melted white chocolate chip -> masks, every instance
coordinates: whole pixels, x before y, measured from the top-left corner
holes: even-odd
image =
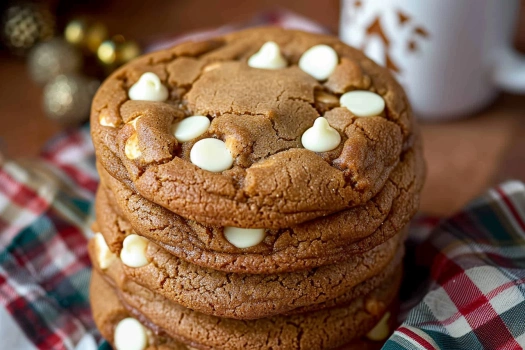
[[[238,248],[246,248],[258,245],[260,243],[264,240],[265,236],[265,229],[251,229],[232,227],[224,227],[224,235],[227,240],[233,245]]]
[[[141,151],[138,144],[138,137],[137,133],[135,133],[126,141],[125,148],[125,154],[127,158],[132,160],[140,157],[141,155]]]
[[[139,116],[135,118],[129,122],[127,124],[131,125],[136,131],[137,125],[138,120],[142,117],[140,116]]]
[[[117,125],[117,123],[115,121],[111,120],[110,115],[107,109],[104,109],[99,115],[99,121],[100,125],[110,127],[116,127]]]
[[[313,126],[304,132],[301,139],[302,145],[307,149],[316,152],[324,152],[332,150],[338,147],[341,141],[341,137],[338,131],[331,127],[328,122],[324,117],[318,117],[315,121]]]
[[[190,152],[190,158],[191,162],[202,169],[214,172],[221,172],[230,168],[233,164],[233,158],[225,143],[221,140],[211,138],[208,138],[197,141],[193,146]]]
[[[340,98],[340,105],[347,108],[349,110],[356,116],[361,117],[367,117],[380,115],[383,111],[385,107],[385,103],[383,98],[379,95],[375,93],[368,91],[364,91],[358,90],[345,93]]]
[[[279,69],[283,68],[287,66],[287,61],[282,55],[279,47],[274,41],[269,41],[264,44],[257,53],[256,53],[249,58],[248,63],[249,66],[254,68],[269,69]]]
[[[333,72],[337,66],[338,62],[338,55],[334,49],[327,45],[316,45],[304,52],[299,61],[299,68],[319,81],[326,80]]]
[[[162,84],[159,78],[156,74],[149,72],[143,74],[135,84],[131,86],[128,92],[128,95],[131,100],[161,101],[167,100],[168,96],[168,91],[166,87]]]
[[[120,258],[124,264],[130,267],[140,267],[144,266],[148,264],[148,260],[146,256],[146,250],[149,242],[147,239],[136,234],[131,234],[124,239],[123,243],[123,247],[120,254]]]
[[[102,115],[99,119],[99,121],[100,125],[110,127],[116,127],[116,124],[110,121],[109,120],[107,117],[103,116]]]
[[[173,127],[173,133],[176,139],[180,142],[184,142],[189,141],[201,135],[209,129],[210,123],[209,119],[204,116],[191,116],[184,119],[177,123]]]
[[[207,65],[203,68],[203,72],[208,72],[218,68],[224,63],[222,62],[218,61],[220,62],[213,62]]]
[[[390,332],[390,331],[388,323],[390,316],[390,312],[386,312],[382,318],[376,325],[372,330],[367,333],[367,338],[374,341],[381,341],[385,339],[389,336]]]
[[[95,243],[96,249],[96,253],[97,261],[99,266],[102,270],[107,269],[116,258],[115,254],[111,252],[102,234],[100,233],[95,233],[94,238],[93,237]]]
[[[129,317],[121,320],[115,328],[114,335],[114,343],[117,350],[144,350],[148,345],[148,339],[146,329],[139,321],[134,318]]]

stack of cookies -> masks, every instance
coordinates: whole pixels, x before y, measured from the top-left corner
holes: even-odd
[[[99,89],[92,106],[91,125],[101,181],[96,200],[96,233],[89,246],[94,267],[90,295],[95,322],[103,335],[117,350],[172,349],[360,349],[379,347],[395,322],[396,301],[402,274],[403,243],[406,225],[417,210],[424,172],[420,140],[405,94],[388,71],[333,37],[272,28],[259,28],[232,34],[209,41],[187,43],[139,58],[114,73]]]

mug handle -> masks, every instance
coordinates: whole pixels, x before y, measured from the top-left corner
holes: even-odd
[[[521,94],[525,94],[525,55],[521,54],[512,48],[500,51],[496,57],[495,67],[493,73],[492,79],[497,86],[503,90],[512,93]]]

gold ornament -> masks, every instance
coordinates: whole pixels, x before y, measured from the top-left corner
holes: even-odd
[[[73,45],[77,45],[79,46],[83,43],[85,35],[86,28],[85,27],[85,22],[81,20],[71,20],[66,26],[64,32],[64,36],[67,42]]]
[[[42,85],[60,74],[68,74],[77,72],[80,68],[82,64],[82,58],[79,52],[72,46],[61,38],[55,38],[38,44],[30,51],[28,59],[28,66],[30,75],[33,80]]]
[[[117,60],[119,64],[123,64],[128,62],[141,55],[141,50],[138,44],[134,41],[127,41],[118,47],[117,54]]]
[[[103,41],[107,39],[108,35],[107,28],[103,24],[99,23],[95,23],[89,27],[87,32],[86,39],[86,46],[92,54],[96,53],[98,48]]]
[[[13,5],[6,10],[1,23],[2,34],[5,45],[9,48],[11,52],[17,55],[25,55],[30,48],[40,41],[49,39],[55,34],[55,20],[49,9],[42,4],[32,3],[22,3]]]
[[[83,121],[89,116],[91,101],[99,85],[99,81],[78,75],[59,75],[45,86],[43,99],[45,112],[49,118],[56,120],[63,124],[75,124]]]
[[[97,56],[98,58],[103,64],[108,66],[113,65],[116,63],[117,53],[116,55],[117,48],[117,44],[112,40],[107,40],[103,42],[102,42],[97,51]]]
[[[109,40],[104,41],[99,47],[97,51],[97,57],[106,67],[113,69],[139,56],[141,52],[140,48],[136,42],[132,41],[126,41],[122,35],[118,35]]]
[[[98,48],[104,40],[106,40],[108,36],[107,28],[101,22],[90,22],[84,19],[75,19],[68,23],[65,29],[64,34],[65,38],[69,43],[87,50],[92,53],[96,53]]]

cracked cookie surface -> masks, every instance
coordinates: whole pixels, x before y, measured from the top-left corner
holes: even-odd
[[[407,153],[381,191],[370,201],[363,205],[325,217],[312,220],[291,228],[276,230],[266,230],[266,236],[263,242],[253,247],[241,249],[234,246],[225,239],[222,227],[204,225],[181,217],[145,199],[111,176],[99,165],[102,184],[97,195],[96,210],[100,228],[110,239],[108,243],[115,245],[114,249],[120,249],[122,236],[114,235],[119,229],[115,227],[115,223],[125,221],[129,222],[133,230],[158,244],[171,253],[182,259],[201,266],[230,272],[261,273],[287,272],[341,262],[351,255],[366,251],[387,240],[403,229],[417,209],[422,182],[422,173],[412,169],[421,165],[421,152],[416,150]]]
[[[399,234],[388,241],[365,253],[353,256],[339,264],[322,266],[318,268],[290,273],[272,274],[252,274],[230,273],[200,267],[186,262],[172,255],[152,242],[148,244],[145,254],[149,263],[142,267],[129,267],[122,263],[120,259],[115,259],[105,271],[115,276],[115,280],[123,282],[130,280],[179,304],[197,311],[215,316],[242,319],[253,319],[290,312],[302,308],[316,308],[316,304],[324,303],[337,298],[343,298],[350,289],[364,281],[380,275],[382,271],[399,265],[404,250],[400,247],[405,234]],[[96,268],[102,270],[98,262],[95,241],[91,240],[89,244],[90,255]],[[120,256],[120,251],[114,251],[116,256]],[[110,237],[106,237],[106,241],[110,242]]]
[[[158,343],[168,346],[167,339],[186,344],[191,348],[204,349],[266,349],[270,348],[289,349],[354,349],[343,345],[354,342],[363,346],[367,342],[360,339],[373,327],[394,301],[400,282],[400,273],[376,289],[368,290],[365,283],[355,288],[358,296],[346,305],[319,311],[287,316],[276,316],[269,318],[254,320],[244,320],[222,319],[190,310],[174,303],[138,285],[134,286],[133,293],[113,289],[114,281],[94,270],[91,285],[91,302],[93,306],[95,321],[104,336],[112,342],[115,324],[124,317],[131,315],[151,330],[155,336],[150,337]],[[364,346],[355,349],[366,349]],[[157,337],[163,340],[158,342]]]
[[[387,70],[378,66],[358,51],[331,37],[273,28],[259,28],[229,35],[205,42],[184,44],[140,58],[117,71],[102,86],[94,99],[91,116],[92,134],[98,158],[104,168],[114,177],[144,197],[186,218],[209,225],[280,229],[294,226],[306,221],[362,205],[378,194],[388,181],[406,151],[414,146],[413,118],[404,93]],[[190,161],[190,152],[196,141],[212,138],[224,141],[234,159],[233,168],[216,173],[201,169]],[[327,80],[321,83],[297,67],[300,56],[308,49],[317,44],[327,44],[337,52],[339,63]],[[318,116],[324,116],[341,135],[341,144],[332,151],[317,153],[304,149],[301,144],[301,137]],[[385,110],[379,116],[357,117],[337,102],[340,95],[351,90],[367,90],[379,94],[385,102]],[[128,100],[128,90],[144,72],[154,72],[168,88],[169,96],[165,102]],[[251,68],[245,62],[267,41],[276,41],[289,65],[285,69],[273,70]],[[191,141],[178,142],[172,131],[173,124],[190,115],[205,115],[211,120],[210,129]],[[132,160],[126,149],[130,139],[133,144]]]

